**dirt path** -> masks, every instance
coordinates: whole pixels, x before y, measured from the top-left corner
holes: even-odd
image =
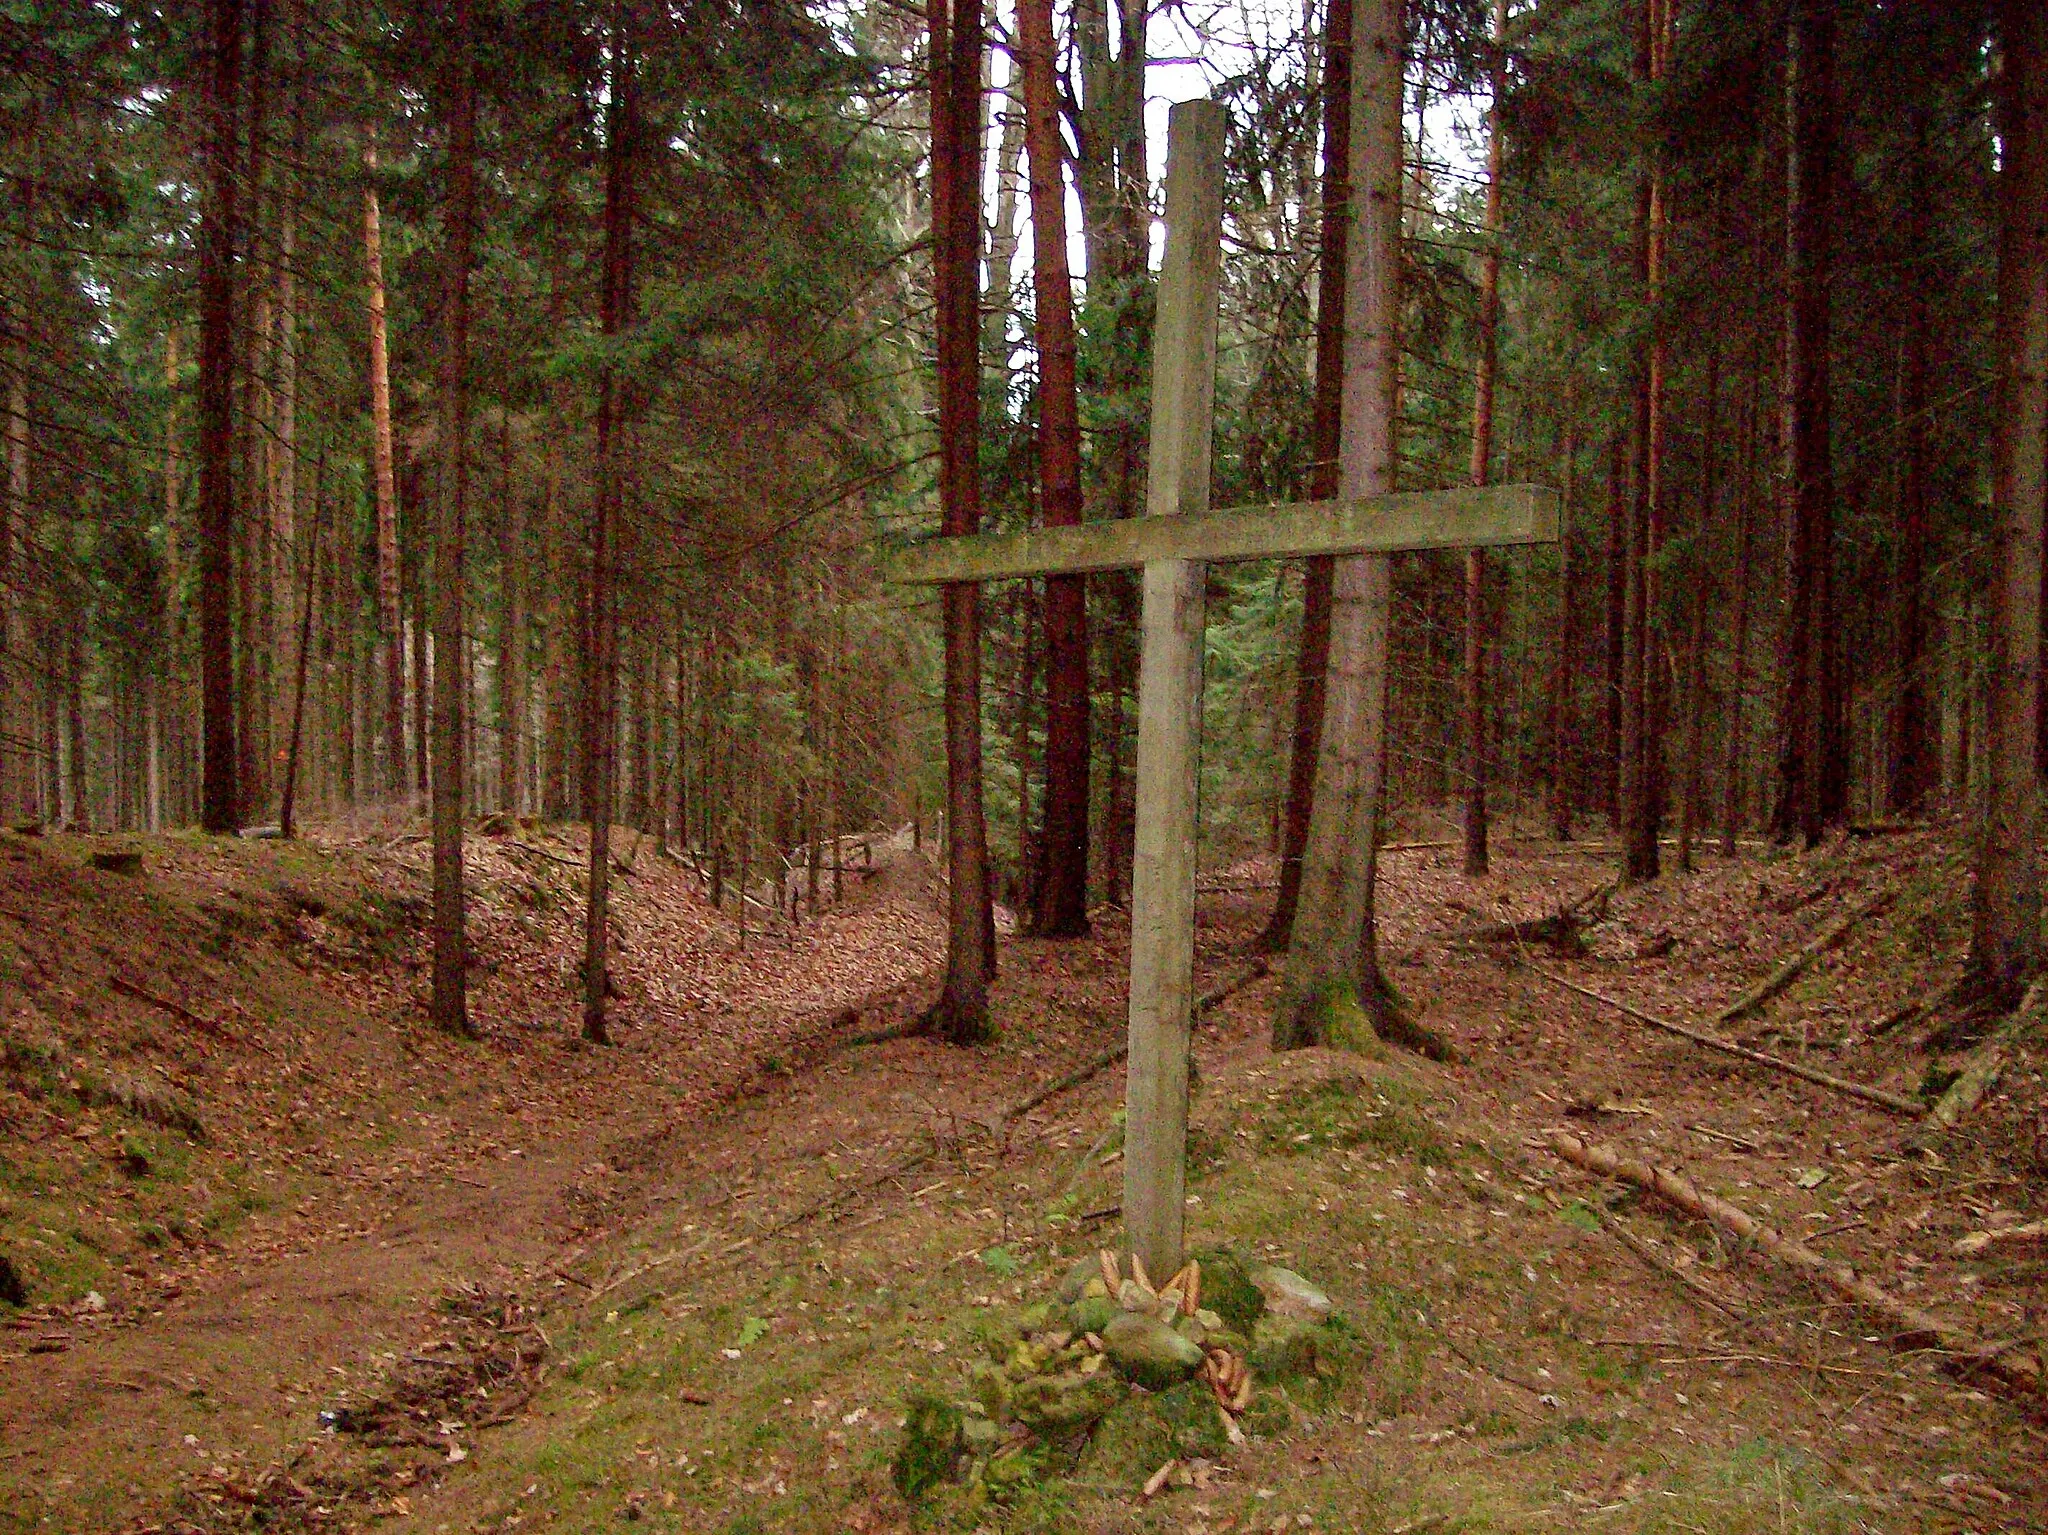
[[[236,1162],[235,1180],[270,1189],[222,1235],[198,1234],[162,1260],[109,1273],[85,1302],[38,1307],[0,1341],[0,1528],[114,1529],[180,1485],[242,1482],[304,1436],[313,1412],[374,1381],[433,1329],[437,1300],[466,1288],[544,1297],[570,1283],[551,1273],[675,1192],[646,1178],[647,1149],[715,1105],[769,1083],[859,1018],[870,1028],[914,1004],[939,942],[922,861],[882,843],[877,869],[821,920],[783,937],[755,935],[746,954],[676,870],[626,882],[618,1049],[578,1048],[556,990],[562,931],[540,945],[508,914],[538,886],[490,864],[532,870],[534,851],[484,849],[477,929],[485,969],[473,1012],[485,1036],[474,1046],[421,1035],[403,1023],[407,975],[358,967],[332,915],[302,916],[292,959],[324,984],[296,990],[272,977],[242,977],[243,1012],[275,1016],[274,1028],[239,1031],[277,1066],[278,1090],[204,1100]],[[110,1225],[133,1190],[117,1185],[76,1210]],[[198,854],[170,849],[163,877],[194,878]],[[39,885],[69,882],[59,862],[16,874]],[[164,973],[140,958],[109,951],[115,970]],[[231,1052],[211,1050],[204,1075],[218,1085]],[[114,889],[110,926],[120,927],[129,890]],[[90,1107],[86,1127],[58,1145],[93,1144]],[[42,892],[92,898],[91,887]]]

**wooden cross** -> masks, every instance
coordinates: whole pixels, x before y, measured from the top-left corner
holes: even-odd
[[[1123,1211],[1128,1245],[1155,1275],[1171,1274],[1182,1263],[1189,1029],[1191,1020],[1205,563],[1214,561],[1552,542],[1557,539],[1558,497],[1541,486],[1517,485],[1208,511],[1220,250],[1224,108],[1193,100],[1171,110],[1166,195],[1166,242],[1157,303],[1147,507],[1144,518],[1010,534],[935,539],[901,551],[887,562],[886,575],[899,584],[938,584],[1142,567],[1143,591],[1131,935],[1127,1109]]]

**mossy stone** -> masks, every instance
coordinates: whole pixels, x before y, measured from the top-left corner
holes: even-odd
[[[893,1460],[892,1471],[897,1489],[906,1500],[914,1502],[951,1477],[962,1447],[963,1415],[950,1401],[927,1393],[915,1393],[907,1400],[904,1439]]]
[[[1315,1373],[1320,1329],[1316,1323],[1295,1318],[1266,1316],[1255,1326],[1247,1362],[1257,1377],[1269,1380]]]
[[[990,1419],[1001,1421],[1011,1417],[1012,1383],[1007,1373],[994,1364],[984,1362],[975,1364],[973,1372],[974,1394]]]
[[[1084,1296],[1073,1305],[1071,1315],[1077,1332],[1099,1334],[1121,1313],[1115,1302],[1105,1295]]]
[[[1163,1391],[1183,1381],[1201,1367],[1204,1358],[1203,1351],[1156,1317],[1125,1313],[1115,1318],[1101,1334],[1106,1352],[1127,1376],[1150,1389]]]
[[[1099,1369],[1089,1374],[1073,1371],[1037,1376],[1016,1385],[1011,1394],[1010,1409],[1016,1420],[1041,1433],[1060,1434],[1096,1421],[1111,1412],[1128,1393],[1123,1381],[1111,1370]]]
[[[1205,1382],[1194,1379],[1157,1394],[1132,1396],[1101,1420],[1080,1463],[1079,1474],[1084,1478],[1137,1487],[1163,1463],[1173,1458],[1220,1457],[1227,1447],[1227,1439],[1212,1391]]]
[[[1306,1321],[1320,1321],[1332,1314],[1332,1302],[1326,1293],[1302,1276],[1290,1270],[1270,1265],[1258,1265],[1249,1270],[1248,1277],[1264,1298],[1266,1315]]]
[[[1265,1310],[1266,1298],[1251,1280],[1248,1265],[1235,1253],[1225,1248],[1212,1248],[1196,1254],[1200,1264],[1201,1278],[1200,1296],[1202,1309],[1213,1311],[1221,1318],[1224,1327],[1234,1332],[1249,1333]]]

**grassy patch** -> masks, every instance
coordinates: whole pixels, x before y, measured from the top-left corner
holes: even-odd
[[[1256,1143],[1263,1152],[1296,1155],[1334,1148],[1367,1148],[1381,1154],[1412,1158],[1425,1166],[1448,1167],[1457,1159],[1454,1147],[1418,1111],[1398,1084],[1356,1077],[1335,1077],[1291,1090],[1267,1104],[1256,1133]]]

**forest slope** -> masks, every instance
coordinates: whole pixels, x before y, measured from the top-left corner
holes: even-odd
[[[74,1279],[108,1277],[106,1313],[43,1309],[8,1338],[3,1515],[20,1529],[231,1526],[441,1528],[898,1529],[908,1516],[887,1482],[902,1394],[917,1381],[958,1391],[987,1306],[1035,1290],[1114,1229],[1117,1072],[1111,1069],[1019,1116],[1004,1111],[1118,1038],[1126,935],[1109,912],[1086,943],[1006,945],[996,1047],[965,1053],[910,1039],[806,1058],[802,1042],[845,1033],[840,1005],[916,978],[937,942],[919,866],[905,857],[789,949],[690,948],[714,927],[685,878],[647,873],[629,887],[625,1048],[575,1049],[545,912],[528,940],[506,901],[543,859],[485,842],[484,1043],[451,1045],[413,1023],[407,946],[352,959],[335,915],[415,889],[408,852],[151,843],[142,884],[78,868],[80,844],[21,846],[7,906],[67,912],[70,940],[32,939],[35,1013],[101,1076],[158,1063],[213,1123],[192,1159],[225,1219],[171,1263],[69,1243]],[[1265,1049],[1272,983],[1245,968],[1264,894],[1228,888],[1205,897],[1198,943],[1202,987],[1237,986],[1199,1035],[1192,1235],[1251,1242],[1328,1282],[1356,1344],[1304,1388],[1276,1390],[1251,1444],[1203,1469],[1205,1483],[1145,1500],[1146,1446],[1099,1446],[1079,1482],[1030,1488],[996,1520],[1015,1528],[1100,1529],[1487,1528],[1597,1517],[1603,1529],[2042,1528],[2044,1437],[2002,1398],[1882,1343],[1882,1329],[1695,1224],[1603,1186],[1540,1149],[1551,1126],[1647,1154],[1958,1323],[2026,1348],[2044,1297],[2037,1248],[1955,1258],[1957,1237],[2041,1215],[2040,1053],[2025,1053],[1962,1132],[1910,1155],[1904,1118],[1643,1030],[1542,980],[1536,966],[1665,1015],[1700,1021],[1808,937],[1890,892],[1775,1003],[1728,1030],[1856,1079],[1911,1091],[1928,1067],[1912,1020],[1876,1030],[1954,968],[1963,883],[1941,832],[1742,860],[1616,898],[1577,956],[1456,941],[1462,929],[1558,907],[1606,879],[1606,851],[1510,842],[1490,879],[1464,881],[1443,848],[1389,854],[1384,941],[1400,984],[1459,1045],[1460,1064]],[[133,1228],[174,1175],[112,1167],[118,1133],[172,1141],[117,1108],[11,1096],[9,1171],[62,1164],[69,1205],[10,1186],[7,1236]],[[145,920],[170,920],[193,951],[156,964],[236,1045],[103,988]],[[732,1013],[667,1014],[638,1003],[658,954]],[[328,907],[279,926],[283,884]],[[22,1347],[61,1333],[66,1352],[24,1357]],[[225,958],[220,911],[241,913]],[[1256,866],[1214,883],[1262,885]]]

